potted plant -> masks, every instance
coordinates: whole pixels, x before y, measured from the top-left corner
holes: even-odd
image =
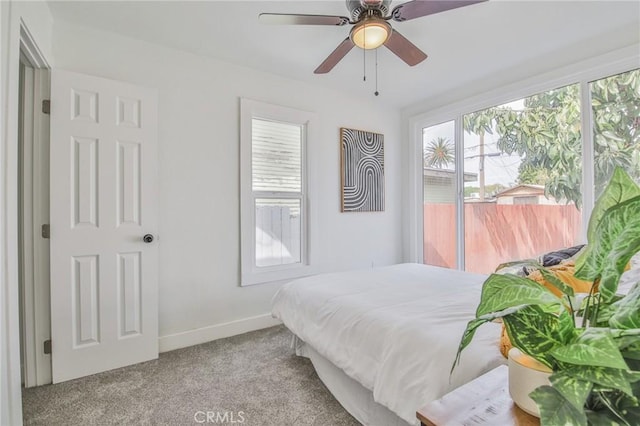
[[[462,337],[453,369],[459,360],[460,354],[472,339],[477,328],[483,324],[501,318],[513,346],[551,369],[550,385],[538,387],[529,395],[538,405],[542,425],[640,425],[640,283],[636,283],[624,297],[617,294],[619,280],[631,258],[640,250],[640,188],[621,168],[617,168],[605,190],[596,203],[589,222],[586,248],[576,260],[576,277],[593,283],[590,294],[580,306],[573,306],[573,289],[545,268],[533,261],[517,262],[538,268],[547,281],[562,292],[562,297],[557,296],[540,284],[527,278],[509,274],[493,274],[485,281],[475,319],[469,322]],[[576,321],[576,316],[582,316],[583,320]]]

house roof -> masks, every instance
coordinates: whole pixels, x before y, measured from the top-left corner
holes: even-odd
[[[522,196],[532,196],[545,195],[545,188],[543,185],[521,184],[516,186],[506,189],[500,192],[495,195],[496,198],[515,195]]]
[[[446,178],[455,179],[455,170],[445,169],[424,166],[423,170],[424,177],[431,177]],[[476,173],[464,172],[464,182],[474,182],[478,180],[478,174]]]

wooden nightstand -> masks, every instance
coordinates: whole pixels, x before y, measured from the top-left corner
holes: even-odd
[[[450,392],[440,399],[432,402],[420,409],[416,414],[423,426],[487,425],[514,426],[539,426],[539,419],[526,413],[514,404],[509,394],[508,387],[508,367],[501,366]]]

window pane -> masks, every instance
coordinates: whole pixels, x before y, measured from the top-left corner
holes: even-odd
[[[624,168],[636,182],[640,183],[640,70],[636,70],[613,76],[590,83],[590,89],[592,101],[594,141],[594,165],[596,192],[596,198],[600,195],[612,174],[616,165]]]
[[[545,252],[577,244],[581,229],[581,179],[582,143],[580,131],[580,97],[578,84],[542,93],[510,103],[464,115],[464,155],[465,173],[478,175],[477,181],[465,182],[465,270],[473,272],[490,273],[501,263],[535,257]]]
[[[424,239],[423,260],[425,264],[452,268],[456,267],[456,213],[455,209],[456,187],[455,160],[455,125],[454,120],[423,129],[423,219]]]
[[[302,126],[253,118],[252,123],[252,186],[254,191],[301,192],[301,160]]]
[[[301,262],[301,201],[297,199],[256,199],[255,208],[256,232],[256,245],[255,250],[256,266],[261,267],[290,264]]]

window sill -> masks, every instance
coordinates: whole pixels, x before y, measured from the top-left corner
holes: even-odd
[[[316,274],[315,268],[310,265],[293,265],[289,267],[278,268],[277,270],[242,272],[240,287],[262,284],[273,283],[283,281],[288,281],[293,279]]]

